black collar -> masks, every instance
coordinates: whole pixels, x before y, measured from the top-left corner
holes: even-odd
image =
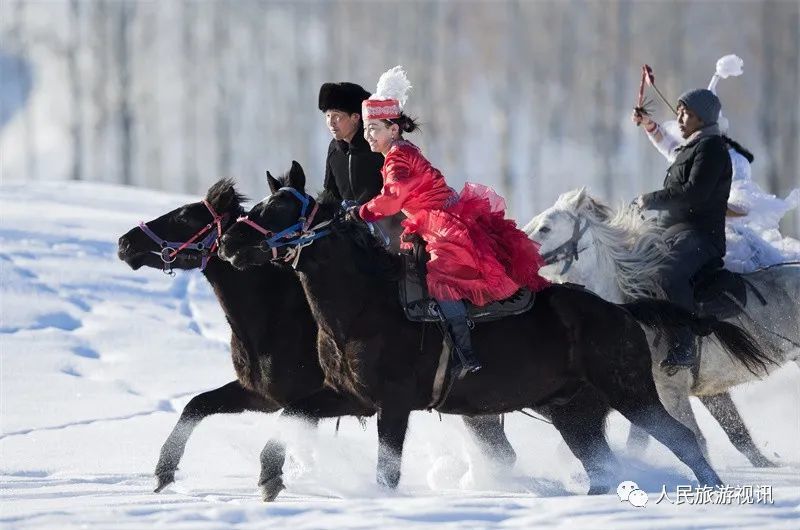
[[[364,132],[363,127],[359,126],[350,143],[343,140],[336,141],[337,149],[345,154],[352,152],[354,153],[366,151],[370,151],[369,145],[363,136]]]

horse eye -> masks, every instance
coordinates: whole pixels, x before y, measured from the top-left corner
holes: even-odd
[[[539,228],[539,232],[542,233],[546,233],[550,232],[551,229],[547,226],[542,226],[544,227]]]

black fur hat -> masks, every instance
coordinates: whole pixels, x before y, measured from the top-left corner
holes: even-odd
[[[318,104],[319,110],[324,112],[331,109],[338,110],[350,113],[356,113],[361,114],[362,101],[370,97],[370,93],[359,85],[348,82],[343,82],[339,83],[326,83],[321,86],[319,94],[319,100]]]

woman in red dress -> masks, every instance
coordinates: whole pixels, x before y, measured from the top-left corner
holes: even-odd
[[[402,68],[398,66],[382,74],[375,94],[363,102],[364,135],[372,151],[383,153],[385,158],[382,170],[383,186],[381,193],[357,209],[357,216],[369,223],[402,212],[406,215],[403,236],[416,233],[425,240],[430,259],[428,266],[427,284],[429,292],[439,303],[441,313],[448,325],[461,365],[460,375],[479,370],[481,366],[472,350],[464,299],[479,306],[511,296],[522,286],[537,292],[549,283],[537,274],[543,264],[536,245],[512,221],[505,218],[505,201],[490,188],[479,184],[467,183],[460,193],[449,187],[440,171],[433,167],[414,144],[403,139],[403,133],[415,131],[418,125],[401,111],[410,85]]]

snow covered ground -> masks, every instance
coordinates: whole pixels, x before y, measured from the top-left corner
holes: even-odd
[[[709,442],[712,462],[728,485],[771,486],[773,503],[720,505],[656,502],[663,487],[673,502],[679,487],[695,485],[687,468],[655,441],[641,461],[624,456],[628,423],[616,413],[609,419],[609,439],[621,461],[620,480],[633,480],[649,494],[649,503],[641,509],[612,495],[587,497],[585,475],[552,426],[515,413],[506,417],[507,432],[520,457],[512,474],[496,472],[471,443],[458,418],[418,412],[412,417],[400,489],[386,492],[373,483],[376,448],[375,420],[369,420],[364,429],[355,418],[343,418],[337,436],[334,421],[323,422],[316,434],[276,421],[276,417],[252,413],[213,417],[203,422],[190,440],[176,483],[160,494],[154,494],[152,473],[160,447],[190,397],[235,379],[226,346],[228,327],[201,274],[180,272],[173,279],[151,268],[133,272],[115,257],[117,238],[141,219],[146,220],[195,198],[134,189],[79,183],[3,184],[0,196],[0,267],[2,274],[0,330],[0,526],[4,528],[180,529],[219,528],[550,528],[800,528],[800,371],[796,365],[783,367],[766,381],[733,390],[733,395],[759,446],[782,467],[756,470],[730,445],[721,429],[697,401],[695,410]],[[290,441],[286,490],[274,504],[262,504],[257,488],[258,454],[265,441],[279,431]]]

